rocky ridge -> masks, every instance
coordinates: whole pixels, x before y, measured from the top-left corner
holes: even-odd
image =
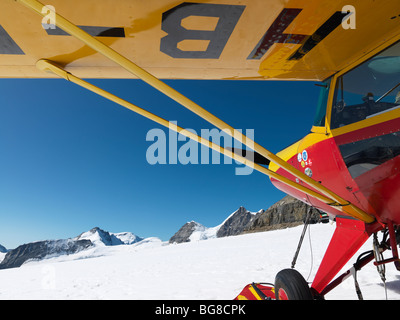
[[[257,232],[294,227],[304,223],[306,214],[311,211],[311,223],[316,223],[320,221],[320,212],[316,209],[290,196],[286,196],[266,210],[263,209],[255,213],[249,211],[245,208],[241,206],[238,210],[233,213],[222,223],[218,226],[212,228],[208,228],[195,221],[188,222],[181,227],[168,242],[173,243],[178,243],[187,242],[195,240],[201,240],[218,237],[223,237],[237,235],[245,233]]]

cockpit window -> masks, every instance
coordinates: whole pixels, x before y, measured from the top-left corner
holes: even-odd
[[[377,115],[400,107],[400,43],[398,43],[376,56],[368,60],[359,66],[337,79],[336,87],[331,118],[331,128],[334,129],[373,117]]]

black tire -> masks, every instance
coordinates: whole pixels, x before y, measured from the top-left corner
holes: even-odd
[[[285,299],[292,300],[312,300],[313,298],[311,291],[307,283],[301,274],[297,271],[293,269],[284,269],[277,274],[275,278],[275,292],[277,300]]]

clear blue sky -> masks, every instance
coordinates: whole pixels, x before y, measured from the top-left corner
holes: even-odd
[[[251,175],[241,176],[235,175],[236,164],[184,165],[180,164],[150,165],[146,159],[146,151],[153,142],[145,140],[148,130],[162,127],[124,108],[64,80],[30,80],[0,79],[0,244],[10,248],[32,241],[73,237],[96,226],[111,232],[129,231],[143,237],[155,236],[167,241],[186,221],[196,220],[208,227],[216,226],[241,205],[252,211],[264,210],[285,195],[274,188],[267,177],[255,171]],[[211,81],[180,81],[166,82],[237,129],[255,129],[255,141],[272,151],[277,152],[307,134],[312,125],[319,89],[311,82]],[[92,80],[91,82],[170,121],[178,121],[178,125],[196,130],[213,127],[184,108],[138,80]],[[186,143],[179,142],[178,147]]]

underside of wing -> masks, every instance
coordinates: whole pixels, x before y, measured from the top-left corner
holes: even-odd
[[[44,19],[16,1],[7,0],[0,3],[0,78],[44,78],[53,76],[36,69],[35,64],[40,58],[54,61],[80,77],[89,78],[133,78],[132,74],[128,72],[70,35],[54,25],[52,9],[88,33],[157,77],[163,79],[192,79],[323,80],[347,66],[400,32],[400,2],[396,0],[377,1],[371,0],[355,0],[350,7],[346,0],[212,0],[199,0],[192,2],[165,0],[83,0],[49,0],[43,8]]]

